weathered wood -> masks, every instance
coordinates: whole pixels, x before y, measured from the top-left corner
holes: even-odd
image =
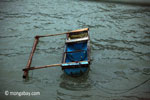
[[[66,43],[71,43],[76,42],[85,41],[89,40],[88,37],[83,37],[85,38],[80,38],[76,39],[66,40]]]
[[[90,29],[88,28],[82,28],[84,29],[80,29],[71,31],[72,32],[77,32],[88,31]]]
[[[84,29],[80,29],[68,32],[61,33],[55,34],[42,35],[37,35],[36,37],[40,38],[41,37],[56,36],[59,35],[68,34],[73,32],[77,32],[88,31],[90,29],[88,28],[82,28]]]
[[[39,35],[35,36],[40,38],[41,37],[43,37],[54,36],[61,35],[69,33],[67,32],[63,33],[53,34],[43,35]]]
[[[38,43],[39,38],[37,37],[36,36],[34,42],[31,53],[30,54],[26,68],[30,68],[32,61],[33,56],[37,45]],[[25,72],[24,70],[23,78],[27,78],[28,76],[28,70],[26,70]]]
[[[88,61],[81,61],[77,62],[71,62],[67,63],[55,64],[42,66],[35,67],[31,67],[23,69],[23,71],[28,72],[26,71],[32,70],[45,68],[51,67],[60,66],[63,64],[68,64],[75,63],[86,62]]]
[[[27,71],[32,70],[45,68],[50,67],[61,66],[61,64],[54,64],[50,65],[46,65],[44,66],[32,67],[23,69],[23,71]]]

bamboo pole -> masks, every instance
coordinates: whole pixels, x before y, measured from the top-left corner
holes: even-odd
[[[35,36],[35,38],[31,53],[30,54],[26,68],[22,70],[24,71],[23,78],[27,78],[28,76],[28,71],[31,70],[45,68],[50,67],[59,66],[62,64],[57,64],[42,66],[34,68],[36,67],[30,67],[31,65],[33,56],[36,49],[36,47],[38,43],[39,38],[42,37],[54,36],[66,34],[77,32],[87,31],[90,29],[88,28],[82,28],[84,29],[80,29],[68,32],[61,33],[55,34],[41,35],[39,35]]]
[[[30,54],[26,68],[30,68],[32,61],[33,56],[37,45],[38,43],[39,38],[37,37],[36,36],[34,42],[31,53]],[[26,70],[25,72],[24,70],[23,78],[27,78],[28,76],[28,70]]]
[[[45,68],[51,67],[60,66],[63,64],[69,64],[74,63],[87,62],[87,61],[80,61],[78,62],[71,62],[67,63],[55,64],[42,66],[35,67],[31,67],[23,69],[23,71],[27,71],[32,70]],[[88,61],[88,62],[89,62],[90,61]]]
[[[23,71],[27,71],[32,70],[45,68],[50,67],[61,66],[61,64],[54,64],[50,65],[46,65],[44,66],[32,67],[23,69]]]
[[[77,32],[88,31],[90,29],[88,28],[82,28],[84,29],[73,30],[73,31],[61,33],[55,34],[42,35],[38,35],[35,37],[41,38],[39,37],[43,37],[54,36],[60,35],[72,33]]]

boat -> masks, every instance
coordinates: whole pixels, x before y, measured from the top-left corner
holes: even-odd
[[[87,72],[88,72],[90,63],[90,43],[89,28],[83,28],[85,29],[81,29],[68,32],[56,34],[40,35],[35,36],[35,39],[33,45],[32,50],[30,54],[26,68],[23,69],[24,72],[23,77],[25,79],[29,78],[28,77],[28,74],[29,70],[32,70],[46,68],[50,67],[61,66],[62,70],[68,75],[73,76],[79,76]],[[32,59],[38,43],[39,39],[39,38],[53,36],[62,35],[65,34],[66,34],[65,46],[63,54],[62,63],[57,64],[45,65],[46,66],[31,67]]]
[[[90,63],[90,40],[89,31],[88,33],[89,29],[88,28],[78,31],[73,31],[71,32],[66,34],[66,38],[64,51],[63,55],[62,64],[61,66],[63,71],[68,75],[75,76],[79,76],[85,73],[86,72],[88,72]]]

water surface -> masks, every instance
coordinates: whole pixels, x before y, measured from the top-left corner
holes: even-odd
[[[45,99],[54,100],[150,100],[150,26],[150,9],[148,1],[145,0],[146,3],[137,2],[124,0],[109,0],[109,2],[97,0],[64,0],[1,0],[0,3],[0,71],[0,97],[4,100],[18,100],[22,99],[24,100],[28,99],[37,100]],[[31,71],[29,80],[25,82],[22,78],[23,73],[22,70],[25,67],[31,50],[35,35],[54,34],[82,28],[85,28],[90,27],[91,47],[91,52],[92,64],[89,73],[81,77],[75,78],[70,77],[64,74],[60,67],[49,68],[45,69]],[[65,40],[65,36],[56,36],[58,37],[41,38],[35,54],[33,60],[32,66],[37,66],[57,63],[61,62]],[[30,92],[37,91],[41,92],[40,96],[5,96],[4,94],[6,90],[11,91],[25,91]]]

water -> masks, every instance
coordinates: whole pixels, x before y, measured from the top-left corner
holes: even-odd
[[[54,100],[80,100],[78,99],[87,100],[149,100],[150,98],[150,51],[150,8],[148,7],[150,3],[146,0],[144,2],[124,0],[109,0],[109,2],[97,0],[63,0],[1,0],[0,3],[0,71],[0,98],[3,100],[20,100],[20,98],[24,100],[28,99],[37,100],[45,99]],[[54,34],[82,28],[85,28],[90,27],[91,45],[92,52],[91,54],[92,62],[90,72],[82,77],[74,78],[65,75],[59,67],[30,71],[30,79],[25,82],[22,78],[23,73],[22,70],[26,65],[31,50],[35,35]],[[35,54],[33,60],[32,66],[37,66],[57,63],[61,62],[64,45],[65,36],[56,36],[58,37],[41,38]],[[24,91],[31,92],[40,92],[40,96],[5,96],[5,91],[16,92],[20,92]]]

